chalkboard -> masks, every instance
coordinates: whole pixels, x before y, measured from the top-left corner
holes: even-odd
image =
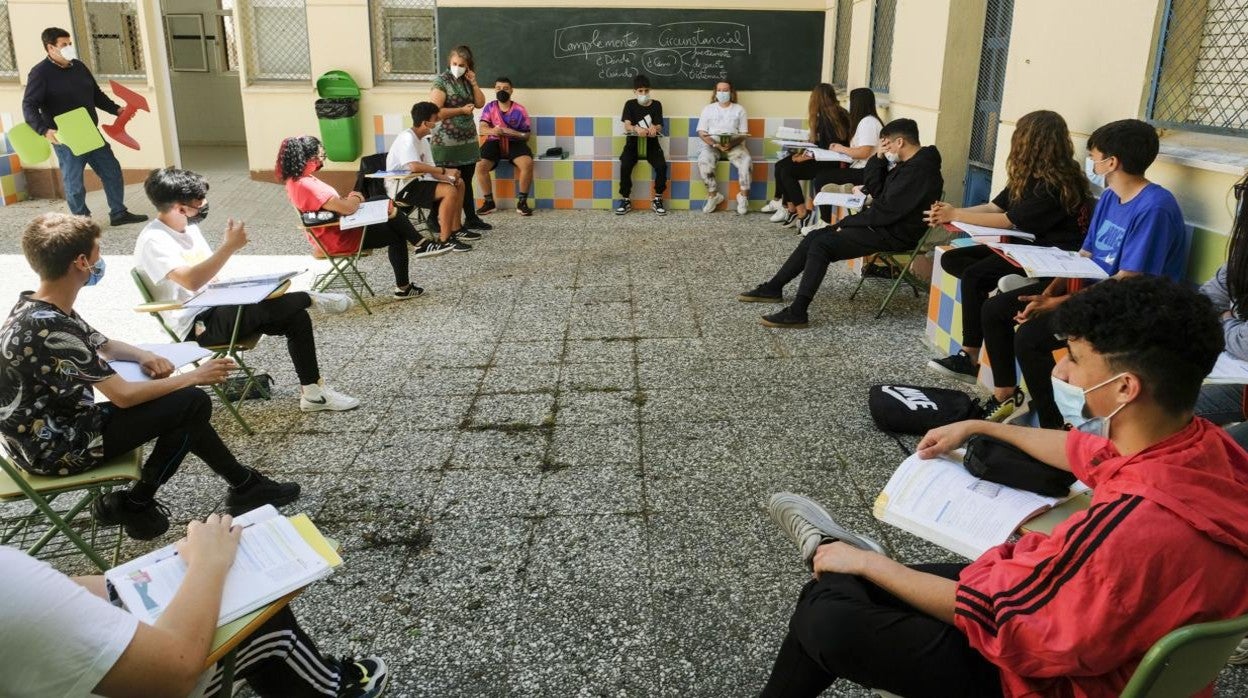
[[[454,45],[467,44],[472,48],[481,84],[488,86],[497,75],[511,76],[518,88],[630,88],[633,75],[647,74],[656,89],[712,89],[715,81],[729,79],[738,90],[809,90],[820,81],[824,13],[816,11],[753,11],[557,8],[438,7],[439,65],[445,70],[445,56]]]

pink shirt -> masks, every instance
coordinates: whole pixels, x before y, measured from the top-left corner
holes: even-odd
[[[337,197],[338,193],[333,187],[311,175],[306,175],[295,179],[287,180],[285,184],[289,200],[300,213],[316,212],[322,209],[325,203]],[[343,232],[335,222],[328,225],[316,227],[317,234],[328,253],[335,255],[353,253],[358,249],[363,228]],[[309,244],[316,248],[310,232],[307,232]]]

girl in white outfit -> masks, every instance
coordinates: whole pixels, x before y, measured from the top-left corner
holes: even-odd
[[[752,158],[745,145],[748,134],[748,118],[744,107],[737,103],[737,93],[729,81],[720,81],[716,86],[711,102],[702,111],[696,130],[704,145],[699,153],[697,161],[699,173],[708,191],[708,196],[703,209],[704,213],[714,212],[725,197],[718,190],[715,169],[720,156],[724,156],[736,167],[739,176],[740,192],[737,197],[737,212],[743,216],[748,210],[748,193],[751,182]]]

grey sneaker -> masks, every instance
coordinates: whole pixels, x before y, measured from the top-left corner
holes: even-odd
[[[838,540],[863,550],[867,550],[888,555],[883,546],[870,538],[850,532],[839,525],[826,510],[812,500],[792,493],[778,493],[772,495],[768,502],[768,511],[772,519],[799,548],[801,561],[809,570],[812,566],[812,561],[818,547],[831,539]]]

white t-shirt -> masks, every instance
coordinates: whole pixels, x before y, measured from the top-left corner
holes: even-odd
[[[0,665],[3,669],[0,681],[0,695],[43,698],[88,696],[121,656],[134,637],[139,623],[137,618],[96,596],[47,564],[10,547],[0,546],[0,626]]]
[[[883,126],[880,121],[873,116],[868,115],[861,119],[850,141],[850,147],[853,148],[868,145],[875,147],[879,145],[880,133]],[[864,168],[867,162],[866,158],[852,161],[851,168],[857,169]]]
[[[189,224],[184,232],[180,233],[168,227],[157,218],[148,223],[138,236],[135,248],[135,264],[144,278],[156,301],[171,301],[184,302],[192,296],[193,292],[180,286],[166,276],[177,268],[196,265],[210,257],[212,251],[196,224]],[[191,308],[161,313],[165,320],[180,338],[186,338],[190,333],[196,316],[202,309]]]
[[[704,107],[699,118],[695,131],[700,133],[704,132],[711,135],[721,135],[726,134],[743,135],[748,133],[748,120],[746,110],[739,103],[732,103],[727,107],[722,107],[717,103],[711,103]]]
[[[428,137],[424,138],[417,137],[413,130],[409,128],[402,131],[397,137],[387,155],[386,170],[391,171],[407,169],[408,162],[420,162],[436,167]],[[386,179],[386,186],[389,198],[395,198],[402,185],[406,185],[408,181],[393,179]]]

